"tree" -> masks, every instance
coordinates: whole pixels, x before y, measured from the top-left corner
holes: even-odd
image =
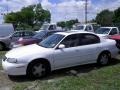
[[[29,27],[33,28],[37,26],[40,26],[38,27],[39,29],[41,25],[45,22],[50,22],[51,15],[49,11],[48,10],[44,10],[41,5],[42,4],[37,4],[39,5],[31,5],[27,7],[24,7],[20,10],[22,11],[16,12],[12,12],[6,15],[5,16],[4,21],[5,19],[5,23],[13,23],[13,24],[17,26],[15,27],[20,27],[29,28]]]
[[[120,7],[114,11],[114,15],[113,20],[114,23],[120,23]]]
[[[107,25],[111,25],[113,22],[113,15],[114,15],[112,11],[106,10],[101,11],[98,15],[97,13],[96,19],[96,22],[101,25],[103,26]]]
[[[57,23],[57,25],[63,28],[66,28],[71,29],[74,24],[79,22],[78,19],[74,19],[76,20],[63,21]]]
[[[59,26],[63,28],[67,27],[66,26],[65,23],[67,22],[62,21],[60,22],[59,23],[58,21],[57,26]]]

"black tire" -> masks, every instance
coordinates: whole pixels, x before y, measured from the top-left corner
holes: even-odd
[[[44,77],[50,72],[50,68],[49,67],[45,62],[44,62],[37,61],[33,62],[28,66],[27,71],[27,76],[31,78],[40,78]]]
[[[0,51],[2,51],[6,48],[5,47],[3,43],[0,43]]]
[[[120,49],[120,43],[116,43],[117,48]]]
[[[111,54],[108,52],[104,52],[100,54],[97,61],[98,65],[103,66],[108,65],[110,62],[111,58]]]

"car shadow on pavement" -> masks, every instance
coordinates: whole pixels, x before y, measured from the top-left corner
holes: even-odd
[[[14,81],[15,82],[25,82],[39,80],[48,80],[61,78],[67,76],[75,76],[87,73],[93,70],[98,70],[98,69],[110,66],[114,66],[115,65],[120,64],[120,60],[116,59],[112,59],[111,63],[110,64],[106,66],[101,66],[103,67],[96,65],[98,64],[92,64],[82,65],[74,67],[64,69],[58,70],[51,72],[51,74],[50,74],[46,77],[38,79],[31,79],[26,76],[9,76],[10,80]]]

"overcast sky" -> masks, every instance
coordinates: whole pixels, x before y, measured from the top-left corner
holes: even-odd
[[[14,12],[19,10],[23,7],[25,7],[29,5],[40,3],[42,4],[43,8],[49,10],[51,12],[52,16],[52,21],[50,22],[54,22],[66,20],[74,19],[78,18],[80,22],[81,21],[84,21],[84,16],[85,16],[84,12],[85,0],[0,0],[0,14],[1,12],[0,17],[0,23],[4,22],[3,21],[3,15],[1,15],[1,14],[6,13],[7,13],[7,7],[9,12],[14,11]],[[89,20],[95,18],[96,14],[100,12],[101,10],[106,9],[113,10],[119,7],[120,7],[120,0],[88,0],[88,18]]]

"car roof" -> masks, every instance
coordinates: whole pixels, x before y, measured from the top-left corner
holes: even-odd
[[[41,32],[64,32],[64,30],[41,30]],[[39,33],[39,32],[38,31],[38,33]]]
[[[61,34],[66,36],[69,35],[76,34],[85,33],[97,35],[91,32],[82,31],[70,30],[72,31],[61,32],[55,33],[57,34]]]
[[[118,28],[116,27],[99,27],[102,28]]]
[[[35,31],[25,30],[22,30],[18,31],[14,31],[17,32],[33,32]]]

